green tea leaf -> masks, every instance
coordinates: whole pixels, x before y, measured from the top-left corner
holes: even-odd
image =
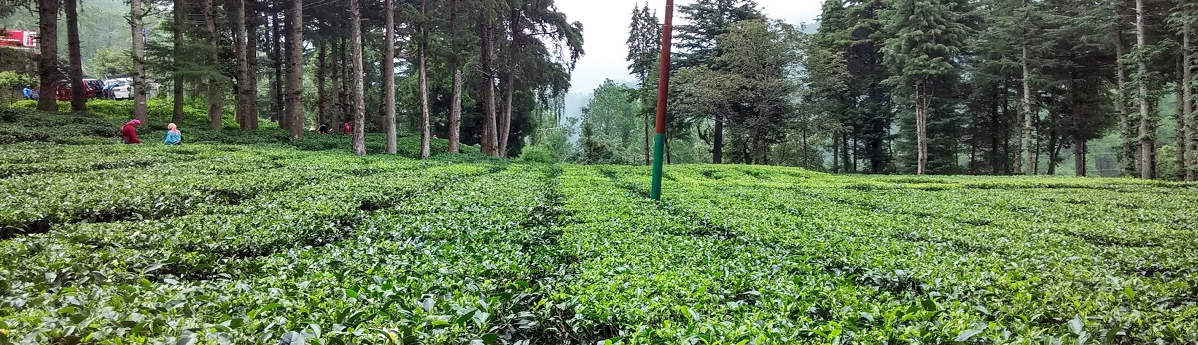
[[[967,341],[976,335],[982,333],[985,329],[972,329],[961,332],[953,341],[962,342]]]

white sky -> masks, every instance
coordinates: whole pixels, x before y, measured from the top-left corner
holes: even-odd
[[[570,21],[582,21],[584,28],[584,48],[586,55],[581,58],[572,76],[572,92],[589,93],[607,79],[618,81],[632,81],[633,77],[628,72],[625,58],[627,54],[626,42],[633,8],[639,4],[644,5],[647,0],[558,0],[557,5]],[[792,24],[814,24],[819,14],[822,0],[756,0],[767,16],[774,19],[782,19]],[[660,19],[665,13],[665,0],[648,0],[651,7],[656,10]],[[675,25],[679,24],[679,9],[684,5],[691,4],[695,0],[675,0]]]

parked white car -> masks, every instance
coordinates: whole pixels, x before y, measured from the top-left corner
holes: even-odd
[[[134,99],[134,94],[133,87],[131,78],[118,78],[105,81],[105,85],[108,92],[109,97],[115,100]]]

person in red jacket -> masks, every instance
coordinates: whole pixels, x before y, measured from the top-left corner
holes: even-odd
[[[141,120],[134,119],[125,124],[121,129],[122,143],[127,144],[142,144],[142,142],[138,139],[137,134],[137,127],[141,124]]]
[[[352,129],[350,125],[348,123],[344,123],[342,128],[343,134],[347,135],[352,133]]]

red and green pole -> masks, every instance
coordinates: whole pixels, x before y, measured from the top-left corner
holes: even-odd
[[[666,6],[660,62],[660,71],[658,83],[658,92],[656,112],[656,129],[654,139],[655,143],[653,157],[652,180],[651,184],[650,197],[655,200],[661,200],[661,182],[663,173],[664,151],[666,128],[666,119],[668,99],[670,68],[670,55],[672,35],[672,21],[674,6],[674,0],[666,0]]]

